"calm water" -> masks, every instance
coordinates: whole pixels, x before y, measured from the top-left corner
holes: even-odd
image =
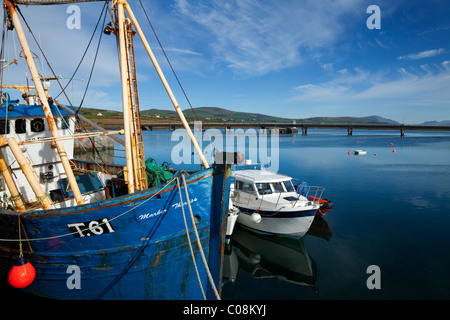
[[[235,281],[226,283],[223,289],[223,299],[450,299],[450,293],[450,242],[448,232],[450,225],[450,133],[407,132],[403,139],[398,132],[370,131],[355,131],[352,136],[347,136],[345,130],[310,130],[307,136],[280,136],[279,149],[279,172],[284,173],[313,185],[323,186],[326,190],[324,196],[333,201],[334,208],[314,223],[314,230],[297,241],[284,241],[277,237],[261,238],[238,228],[228,259],[239,266]],[[144,133],[146,156],[152,156],[159,163],[169,159],[173,147],[178,141],[170,142],[170,131],[154,131]],[[373,272],[368,273],[367,268],[372,265],[378,266],[381,289],[368,289],[366,282]],[[367,156],[352,155],[355,149],[367,149]]]
[[[224,285],[222,296],[225,300],[284,299],[450,299],[450,242],[448,232],[450,225],[450,133],[427,133],[407,132],[403,139],[398,132],[368,131],[356,131],[349,137],[344,130],[310,130],[307,136],[281,136],[279,143],[279,171],[303,181],[326,188],[324,197],[332,200],[334,207],[320,219],[316,218],[311,231],[301,239],[287,241],[278,237],[258,237],[241,229],[236,229],[231,246],[228,251],[227,261],[232,268],[227,269],[227,275],[237,278],[233,282],[229,281]],[[146,157],[153,157],[159,163],[170,161],[172,150],[179,142],[170,140],[172,131],[150,131],[144,133]],[[367,273],[368,266],[379,266],[381,288],[369,290],[366,283],[371,274]],[[123,147],[118,144],[116,152],[116,159],[125,164]],[[198,169],[200,165],[172,165],[175,168]],[[352,155],[355,149],[367,149],[367,156]],[[13,290],[11,298],[18,293]]]

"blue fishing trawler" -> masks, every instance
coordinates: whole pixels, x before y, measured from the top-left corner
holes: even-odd
[[[75,118],[87,120],[67,106],[52,98],[39,77],[19,18],[18,5],[52,1],[21,1],[5,0],[4,5],[8,12],[7,27],[16,31],[35,86],[8,85],[2,82],[2,101],[0,111],[0,145],[1,197],[0,220],[0,276],[6,278],[17,260],[17,271],[25,264],[35,271],[35,276],[30,276],[27,270],[20,271],[14,286],[32,294],[57,299],[220,299],[224,243],[229,205],[230,179],[232,165],[217,161],[211,165],[207,163],[154,57],[127,1],[114,2],[111,8],[113,20],[108,30],[118,37],[124,116],[124,129],[116,133],[100,129],[93,133],[75,133]],[[135,81],[132,39],[135,32],[139,35],[203,164],[203,170],[196,172],[170,171],[144,159]],[[114,139],[125,146],[127,166],[73,160],[73,143],[88,136],[100,136]],[[25,103],[12,99],[6,89],[20,89]],[[16,283],[29,276],[29,283],[22,285]],[[55,1],[59,3],[71,3],[75,1]],[[109,7],[105,1],[105,14]],[[123,139],[115,134],[123,134]]]

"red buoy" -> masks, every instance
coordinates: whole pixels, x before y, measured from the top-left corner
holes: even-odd
[[[396,153],[396,150],[394,148],[392,152],[395,153]]]
[[[18,288],[24,288],[31,284],[34,280],[36,273],[35,269],[32,264],[22,257],[20,257],[16,262],[10,271],[8,276],[8,280],[11,286]]]

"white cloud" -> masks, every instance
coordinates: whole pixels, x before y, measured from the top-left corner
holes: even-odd
[[[447,109],[450,102],[450,92],[447,87],[450,82],[450,61],[445,61],[440,64],[432,65],[425,65],[418,69],[410,68],[400,68],[396,70],[373,73],[357,69],[345,72],[337,72],[332,80],[316,84],[311,83],[300,85],[294,88],[295,95],[289,101],[300,102],[304,105],[313,105],[319,108],[329,106],[340,106],[341,114],[349,110],[357,111],[371,108],[377,110],[382,109],[386,112],[402,109],[405,115],[410,107],[419,107],[428,112],[436,112]]]
[[[181,15],[202,26],[211,36],[211,41],[209,45],[213,52],[215,59],[225,62],[226,66],[239,74],[252,75],[262,75],[272,71],[276,71],[298,65],[304,60],[304,56],[324,47],[334,44],[344,32],[344,24],[342,20],[350,18],[358,8],[359,0],[350,1],[346,0],[329,1],[325,3],[311,0],[303,1],[300,5],[297,0],[289,0],[265,2],[253,0],[211,1],[206,2],[198,1],[176,0],[177,8]]]
[[[418,60],[433,57],[442,54],[446,53],[446,50],[442,48],[441,49],[427,50],[417,53],[413,53],[405,56],[401,56],[397,58],[400,60]]]

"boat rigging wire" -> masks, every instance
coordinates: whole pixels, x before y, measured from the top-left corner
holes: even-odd
[[[170,67],[174,76],[178,83],[180,88],[182,91],[194,115],[197,120],[199,121],[199,119],[195,112],[193,107],[176,73],[164,49],[150,20],[142,3],[141,0],[139,0],[142,9],[151,28],[160,47],[164,55],[166,60]]]
[[[73,105],[66,93],[64,88],[63,87],[46,56],[38,42],[28,23],[22,13],[20,9],[21,8],[17,6],[17,12],[19,13],[23,20],[27,28],[35,42],[52,73],[53,76],[56,80],[64,95],[69,103],[73,110],[74,109],[72,105]],[[105,4],[100,15],[97,25],[100,21],[102,15],[109,1],[110,0],[103,0],[101,1],[106,3]],[[66,1],[66,3],[70,3],[77,2],[79,1]],[[96,61],[98,51],[99,43],[98,45],[96,54],[95,59]],[[91,79],[93,69],[95,62],[91,70],[91,74],[90,77]],[[19,3],[23,1],[15,1],[15,3],[26,4],[24,3]],[[94,2],[91,0],[85,0],[87,1],[82,1],[85,2]],[[106,12],[105,15],[104,21],[105,23],[106,16]],[[99,42],[101,42],[100,41],[102,37],[100,36]],[[94,32],[95,34],[95,29]],[[78,113],[79,109],[77,112]]]
[[[104,13],[102,28],[100,29],[100,33],[99,40],[97,46],[96,51],[91,69],[90,73],[84,93],[81,101],[79,106],[77,110],[77,114],[78,113],[82,106],[89,87],[89,86],[95,66],[97,59],[100,46],[103,34],[102,30],[103,31],[105,27],[105,24],[107,12],[105,9],[108,5],[108,1],[106,1],[99,18],[99,22],[103,12],[104,11],[105,11],[105,15]],[[94,34],[96,30],[98,25],[98,21],[95,29]]]
[[[49,62],[47,58],[35,36],[22,13],[20,9],[17,5],[16,10],[19,13],[23,20],[28,30],[35,42],[41,53],[52,73],[52,74],[63,91],[65,96],[68,101],[70,105],[72,104],[70,100],[67,95],[63,89],[61,84],[59,80]]]
[[[31,35],[39,49],[41,53],[52,73],[62,91],[57,97],[62,93],[63,93],[66,98],[70,106],[77,114],[79,111],[86,95],[90,82],[93,72],[97,58],[100,45],[102,37],[102,31],[100,34],[99,40],[93,64],[91,68],[89,79],[80,105],[76,111],[65,90],[70,82],[72,81],[86,54],[100,22],[104,11],[105,12],[103,20],[103,27],[99,30],[103,30],[105,24],[107,11],[106,9],[110,0],[106,0],[98,19],[96,26],[86,49],[80,62],[70,80],[64,88],[55,73],[43,50],[39,44],[31,29],[21,11],[19,7],[16,8],[25,23]],[[94,144],[94,148],[98,154],[98,151]]]
[[[200,120],[195,111],[177,75],[160,41],[155,29],[154,28],[144,7],[141,0],[139,0],[140,5],[147,20],[158,43],[164,55],[167,62],[170,67],[175,78],[189,105],[191,110],[197,121],[201,121]],[[214,151],[218,151],[213,142],[210,136],[206,133],[205,134],[211,143],[211,145],[214,149]]]
[[[73,80],[81,65],[89,49],[96,32],[101,19],[103,13],[107,5],[109,0],[104,2],[106,3],[105,4],[103,8],[96,25],[92,34],[85,50],[77,66],[69,80],[62,90],[54,99],[56,99],[60,96]],[[93,65],[91,69],[91,76],[94,67],[96,58],[97,58],[98,49],[102,37],[101,33],[99,40],[98,46],[97,47],[97,51]],[[86,87],[85,96],[91,77],[90,75],[88,83]],[[104,25],[105,19],[104,17],[103,27],[104,29]],[[77,113],[80,112],[78,108]],[[84,97],[83,95],[83,99],[84,101]],[[81,108],[81,104],[80,102],[80,106]],[[105,15],[106,17],[106,12]]]

